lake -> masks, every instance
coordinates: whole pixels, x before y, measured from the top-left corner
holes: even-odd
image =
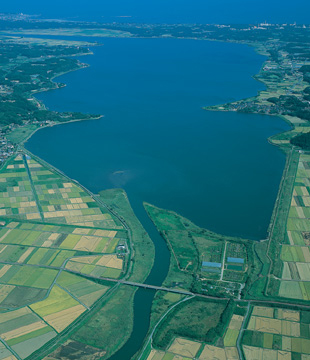
[[[136,212],[142,213],[142,202],[146,201],[166,209],[174,210],[201,226],[220,233],[254,239],[265,239],[284,165],[285,157],[278,149],[267,142],[268,136],[288,129],[288,125],[278,118],[253,114],[210,112],[203,110],[203,106],[222,103],[254,95],[265,87],[251,77],[260,70],[264,58],[245,45],[189,40],[167,39],[95,39],[104,43],[101,47],[93,48],[94,56],[82,57],[82,61],[91,64],[88,68],[62,76],[56,80],[66,83],[67,87],[36,96],[52,110],[65,111],[77,111],[104,114],[104,118],[92,121],[67,124],[44,129],[36,133],[27,143],[27,148],[95,192],[108,188],[121,187],[125,189]]]

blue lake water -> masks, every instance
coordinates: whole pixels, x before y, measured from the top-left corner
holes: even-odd
[[[163,208],[174,210],[201,226],[220,233],[258,239],[265,238],[281,177],[285,159],[281,152],[266,141],[270,135],[286,130],[288,126],[280,118],[250,114],[211,112],[203,111],[202,106],[226,102],[254,95],[265,86],[250,77],[259,71],[264,58],[245,45],[189,40],[165,39],[95,39],[102,42],[104,46],[94,48],[94,56],[83,57],[82,61],[91,64],[89,68],[65,75],[56,79],[67,84],[66,88],[37,95],[50,109],[62,111],[78,111],[105,114],[103,119],[92,121],[67,124],[39,131],[27,142],[27,148],[80,182],[94,192],[107,188],[120,187],[125,189],[136,212],[142,216],[142,202],[147,201]]]

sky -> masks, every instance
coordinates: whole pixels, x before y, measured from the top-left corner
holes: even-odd
[[[71,0],[13,0],[7,1],[1,0],[0,12],[39,14],[46,18],[57,18],[108,22],[112,21],[121,22],[180,23],[254,23],[266,21],[272,23],[310,23],[310,0],[304,0],[191,0]]]

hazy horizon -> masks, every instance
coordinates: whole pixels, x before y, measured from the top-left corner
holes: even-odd
[[[287,0],[263,0],[259,1],[247,0],[194,0],[190,1],[186,0],[150,0],[146,2],[145,0],[135,0],[131,1],[125,0],[92,0],[86,1],[68,0],[65,2],[61,0],[47,1],[43,2],[38,0],[13,0],[0,5],[0,12],[5,13],[20,13],[41,15],[44,18],[55,18],[71,20],[79,20],[108,22],[112,21],[119,22],[176,23],[254,23],[266,21],[272,23],[309,23],[310,2],[305,0],[295,0],[293,7],[291,1]]]

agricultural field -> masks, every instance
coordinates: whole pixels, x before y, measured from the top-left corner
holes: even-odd
[[[167,350],[168,351],[163,351],[152,349],[148,355],[147,360],[177,360],[194,359],[200,349],[202,344],[199,342],[189,340],[182,338],[178,337],[174,339],[174,340]]]
[[[128,235],[120,221],[106,209],[101,207],[86,190],[26,154],[18,154],[3,167],[0,173],[0,348],[0,360],[17,359],[26,359],[46,344],[52,342],[75,324],[84,318],[112,287],[113,283],[107,282],[101,278],[117,279],[125,275],[128,251]],[[76,341],[71,343],[78,347],[74,350],[80,354],[104,354],[104,351],[87,345],[78,346]]]
[[[94,199],[79,186],[53,171],[40,164],[35,160],[30,158],[27,163],[32,181],[38,198],[39,204],[44,220],[56,223],[72,224],[91,227],[116,228],[123,228],[120,224],[117,225],[110,213],[101,209],[97,204]]]
[[[291,298],[302,300],[310,300],[310,253],[309,249],[310,241],[310,167],[310,155],[304,154],[300,154],[297,173],[295,179],[293,192],[291,196],[291,203],[287,223],[287,241],[281,244],[280,258],[282,262],[282,269],[281,280],[279,286],[278,295],[282,297]]]
[[[245,331],[242,338],[242,344],[243,350],[246,360],[256,359],[261,360],[268,359],[275,360],[279,359],[283,360],[298,359],[308,359],[310,355],[310,334],[309,330],[310,318],[308,311],[301,311],[279,308],[273,308],[254,306]]]
[[[10,160],[0,173],[0,216],[7,216],[17,218],[23,220],[36,219],[36,220],[40,219],[40,213],[33,193],[23,157],[19,155],[14,158],[15,159]]]
[[[0,318],[0,337],[11,350],[23,359],[27,357],[57,335],[55,329],[47,324],[34,312],[28,307],[24,307],[17,310],[6,313],[1,313]]]
[[[121,276],[123,267],[123,260],[115,255],[104,255],[100,256],[76,257],[69,261],[66,266],[67,269],[83,274],[91,275],[95,277],[101,277],[118,278]]]

